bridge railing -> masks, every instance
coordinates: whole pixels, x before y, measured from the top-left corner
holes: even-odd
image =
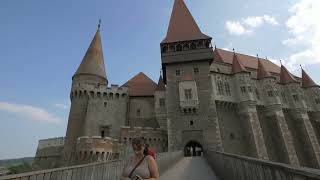
[[[73,166],[46,170],[29,172],[27,173],[5,176],[0,177],[0,180],[120,180],[122,170],[127,160],[116,160],[114,161],[104,162],[100,162],[82,165]],[[176,152],[171,152],[159,153],[156,158],[159,168],[160,173],[164,172],[169,167],[183,157],[183,152],[178,151]]]
[[[268,161],[232,154],[214,151],[206,151],[205,155],[209,163],[215,172],[221,180],[320,180],[320,170],[307,168],[293,167],[287,164],[279,163]]]

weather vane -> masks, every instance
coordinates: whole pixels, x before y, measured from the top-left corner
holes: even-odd
[[[98,30],[100,30],[101,24],[101,19],[99,19],[98,28]]]

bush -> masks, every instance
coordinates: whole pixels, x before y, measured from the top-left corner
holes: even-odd
[[[9,170],[9,174],[17,174],[27,172],[32,171],[32,169],[31,165],[27,163],[22,163],[24,164],[15,165],[8,168]]]

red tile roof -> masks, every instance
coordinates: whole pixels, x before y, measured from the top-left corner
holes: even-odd
[[[74,75],[88,74],[95,75],[99,76],[105,79],[106,79],[106,75],[105,68],[103,53],[101,39],[100,32],[98,29],[85,55],[82,61],[75,74]]]
[[[192,40],[205,39],[210,39],[212,38],[202,33],[200,29],[191,14],[183,0],[175,0],[173,8],[169,25],[166,36],[162,43],[166,43],[184,41]]]
[[[143,73],[141,72],[135,76],[124,84],[123,86],[128,86],[129,88],[129,92],[130,96],[154,96],[155,89],[157,88],[157,84],[147,76]]]
[[[229,64],[232,64],[233,60],[233,52],[221,49],[216,48],[213,53],[214,55],[214,61],[221,62]],[[247,68],[249,68],[257,70],[258,68],[258,62],[256,57],[242,54],[237,53],[238,60],[240,60],[243,65]],[[266,59],[260,59],[266,70],[266,71],[274,73],[280,74],[280,67],[270,61]]]
[[[304,70],[302,68],[302,87],[306,88],[309,87],[318,87],[320,86],[316,84]]]
[[[165,86],[162,76],[160,76],[159,79],[158,84],[156,90],[157,91],[165,91]]]
[[[283,84],[294,83],[298,82],[291,74],[282,64],[281,66],[280,79],[280,83]]]
[[[242,63],[241,60],[240,62],[236,53],[234,53],[233,58],[232,69],[232,73],[235,74],[241,72],[247,72],[246,68],[245,67]]]
[[[259,57],[258,60],[258,68],[257,75],[257,79],[262,79],[267,77],[271,77],[272,75],[271,76],[270,72],[268,72],[264,66],[264,65],[260,59]]]

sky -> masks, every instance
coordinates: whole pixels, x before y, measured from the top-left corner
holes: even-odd
[[[27,157],[34,156],[39,139],[65,136],[70,103],[69,95],[71,86],[71,78],[79,65],[96,31],[98,20],[102,19],[101,32],[107,75],[110,84],[117,84],[121,85],[139,72],[143,72],[156,82],[160,73],[160,42],[165,37],[174,0],[67,0],[57,0],[53,1],[35,0],[22,1],[18,0],[0,0],[0,7],[0,159]],[[265,57],[278,64],[280,58],[286,67],[297,76],[301,76],[300,63],[316,83],[320,84],[320,24],[320,0],[226,0],[222,1],[214,0],[185,0],[186,3],[203,33],[213,37],[214,44],[219,48],[232,50],[234,48],[237,52]]]

